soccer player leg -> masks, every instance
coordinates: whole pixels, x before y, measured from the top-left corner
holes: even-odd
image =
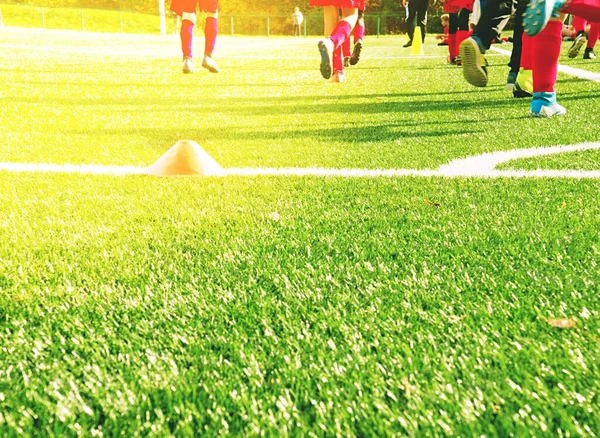
[[[323,7],[324,15],[324,33],[326,37],[318,42],[318,47],[321,59],[320,67],[320,71],[324,79],[328,79],[331,78],[333,71],[333,55],[336,47],[333,42],[328,36],[334,32],[339,20],[339,11],[337,7],[329,5]]]
[[[213,73],[218,73],[221,71],[213,58],[213,53],[216,43],[218,32],[218,0],[199,0],[200,8],[206,13],[205,32],[205,45],[204,56],[202,64],[202,67]]]
[[[351,57],[349,61],[350,65],[355,65],[358,63],[362,49],[364,34],[365,30],[364,17],[364,11],[358,9],[358,19],[353,31],[353,35],[354,43]]]
[[[596,54],[595,56],[594,49],[596,44],[600,37],[600,21],[595,23],[591,23],[588,37],[588,41],[587,46],[585,50],[583,58],[586,59],[596,59]]]
[[[426,34],[427,20],[427,16],[428,0],[419,0],[417,12],[417,23],[420,28],[421,32],[422,43],[424,43]]]
[[[180,32],[181,45],[183,54],[183,64],[182,68],[184,74],[193,73],[194,69],[192,58],[193,29],[196,23],[196,11],[182,11],[182,20]],[[195,2],[194,7],[195,9]]]
[[[566,109],[557,103],[554,86],[556,82],[558,63],[562,41],[561,30],[562,32],[562,20],[558,19],[550,19],[541,32],[532,39],[532,50],[533,84],[534,90],[530,114],[534,117],[551,117],[557,115],[565,115]]]
[[[574,41],[569,49],[568,54],[568,58],[575,58],[579,55],[580,50],[586,41],[586,34],[585,30],[587,26],[587,20],[583,18],[578,16],[574,16],[572,24],[575,31]]]
[[[575,15],[583,18],[590,22],[600,22],[600,0],[566,0],[560,11],[564,13]]]
[[[456,64],[456,58],[458,54],[457,36],[458,26],[458,13],[449,13],[449,18],[448,51],[449,53],[447,62],[451,64]]]

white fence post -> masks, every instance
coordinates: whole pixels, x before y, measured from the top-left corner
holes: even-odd
[[[165,7],[164,0],[158,0],[159,6],[160,27],[160,34],[162,35],[166,35],[166,26]]]

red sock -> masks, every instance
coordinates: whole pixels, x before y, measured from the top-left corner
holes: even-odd
[[[205,25],[205,55],[211,56],[215,46],[218,32],[218,22],[216,18],[212,17],[207,17]]]
[[[558,61],[562,42],[562,38],[561,34],[562,28],[562,22],[557,20],[550,20],[544,29],[537,35],[532,38],[532,50],[533,84],[534,92],[554,92],[554,86],[556,82]]]
[[[354,42],[355,42],[364,38],[365,27],[364,26],[364,21],[361,19],[360,21],[359,19],[354,29],[353,34]],[[363,21],[362,23],[360,22]]]
[[[462,42],[469,37],[469,31],[467,30],[458,30],[456,34],[456,36],[455,53],[459,54],[459,47]]]
[[[587,48],[592,50],[595,46],[600,37],[600,23],[596,22],[590,24],[590,30],[588,36]]]
[[[522,51],[521,55],[520,66],[525,70],[532,70],[532,37],[523,32],[522,39]]]
[[[194,23],[188,20],[183,20],[181,24],[180,34],[182,50],[184,57],[192,57],[192,47],[193,33]]]
[[[342,44],[343,57],[350,57],[351,55],[350,44],[350,38],[347,38]]]
[[[448,36],[448,47],[449,55],[451,60],[455,59],[457,55],[457,48],[456,39],[457,35],[454,33],[455,34],[450,33]]]
[[[574,37],[578,32],[582,31],[585,31],[587,23],[587,20],[583,18],[578,16],[574,16],[573,18],[572,25],[574,29],[575,34]]]
[[[574,15],[579,16],[591,22],[600,22],[600,0],[571,0],[569,4],[565,6],[561,10],[561,12],[569,13]]]
[[[333,67],[334,71],[343,71],[343,65],[342,50],[341,46],[339,46],[334,50],[333,57]]]
[[[350,24],[343,20],[338,22],[336,27],[329,37],[334,44],[334,48],[338,47],[349,37],[351,30]]]

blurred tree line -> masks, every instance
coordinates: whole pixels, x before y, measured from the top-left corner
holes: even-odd
[[[225,14],[237,14],[284,15],[291,14],[296,6],[306,15],[321,14],[321,8],[312,8],[308,6],[310,0],[254,0],[250,1],[244,0],[220,0],[220,13]],[[9,0],[10,3],[24,4],[48,7],[65,7],[121,10],[156,13],[158,9],[158,0]],[[367,8],[367,13],[393,15],[404,14],[404,9],[401,4],[401,0],[366,0]],[[430,0],[430,12],[435,13],[441,11],[441,4],[438,0],[435,4]],[[167,10],[171,0],[165,0]]]

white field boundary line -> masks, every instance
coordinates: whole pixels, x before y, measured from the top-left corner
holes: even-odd
[[[494,152],[455,160],[435,170],[425,169],[344,169],[309,167],[305,168],[225,168],[219,176],[276,176],[366,178],[392,177],[444,177],[448,178],[467,177],[490,178],[562,178],[585,179],[600,179],[600,171],[558,170],[495,170],[496,166],[512,160],[588,150],[600,150],[600,143],[583,143],[574,145],[521,149]],[[38,172],[107,175],[121,176],[128,175],[144,175],[148,172],[146,167],[58,164],[16,163],[5,162],[0,164],[0,171],[15,172]]]
[[[595,73],[591,72],[585,70],[559,64],[558,67],[558,71],[565,74],[582,79],[584,79],[596,82],[600,82],[600,74]],[[510,57],[511,53],[510,51],[494,47],[490,49],[496,52]]]

